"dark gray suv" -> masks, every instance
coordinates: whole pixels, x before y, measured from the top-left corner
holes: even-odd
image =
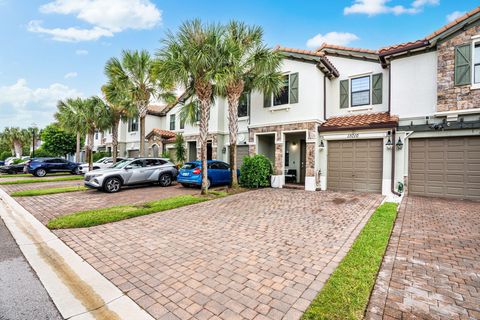
[[[113,166],[105,169],[92,171],[85,174],[84,181],[85,186],[110,193],[117,192],[124,186],[140,184],[157,183],[162,187],[166,187],[171,185],[178,175],[178,171],[175,165],[170,160],[162,158],[137,158],[133,159],[129,159],[118,162]]]

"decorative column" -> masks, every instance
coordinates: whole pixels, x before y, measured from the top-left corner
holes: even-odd
[[[316,190],[316,186],[315,163],[315,142],[307,142],[306,145],[306,152],[305,175],[305,190],[310,191],[314,191]]]

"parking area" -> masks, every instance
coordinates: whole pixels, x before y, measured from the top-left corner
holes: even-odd
[[[361,228],[381,201],[383,196],[373,194],[353,193],[313,192],[273,189],[263,189],[239,194],[203,203],[91,228],[59,230],[54,232],[83,258],[157,319],[290,319],[298,320],[350,247]],[[44,210],[49,211],[53,209],[47,206]]]
[[[411,196],[403,200],[390,242],[368,308],[367,319],[480,319],[480,202],[475,202]]]

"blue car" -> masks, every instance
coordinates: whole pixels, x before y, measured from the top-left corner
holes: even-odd
[[[29,161],[25,167],[25,171],[38,177],[44,177],[48,173],[64,172],[74,174],[79,174],[79,163],[72,162],[61,158],[35,158]]]
[[[215,185],[229,185],[231,182],[231,172],[229,164],[221,161],[213,160],[207,161],[208,171],[207,170],[208,178],[208,187]],[[201,186],[202,173],[201,168],[202,168],[201,161],[195,161],[193,162],[188,162],[180,169],[177,177],[177,181],[185,187],[194,186]]]

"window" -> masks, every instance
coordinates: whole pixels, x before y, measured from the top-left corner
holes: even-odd
[[[146,167],[149,167],[158,166],[162,165],[166,163],[166,161],[159,159],[147,159],[146,162]]]
[[[250,95],[250,93],[243,93],[240,98],[238,108],[238,117],[247,117],[249,113]]]
[[[226,163],[220,162],[216,163],[218,164],[218,168],[222,170],[229,170],[230,168],[228,164]]]
[[[281,90],[279,94],[273,96],[264,95],[264,107],[267,108],[272,106],[276,106],[288,104],[294,104],[299,102],[299,73],[290,73],[292,74],[285,75],[283,79],[283,85]]]
[[[171,114],[173,115],[170,115],[170,130],[175,130],[175,114]]]
[[[370,105],[370,75],[362,77],[351,79],[351,106],[353,107],[357,106]]]
[[[128,120],[128,132],[134,132],[138,131],[138,118],[133,118]]]
[[[284,76],[284,80],[283,87],[282,86],[281,92],[273,97],[273,105],[275,106],[279,105],[288,104],[289,102],[289,75],[285,75],[287,76]]]
[[[179,127],[182,131],[184,129],[185,125],[185,120],[184,119],[180,119],[180,127]]]
[[[474,46],[474,53],[473,51],[474,59],[473,69],[474,75],[474,83],[476,84],[480,84],[480,42],[476,42]]]
[[[144,167],[144,164],[143,160],[138,160],[131,162],[130,165],[132,168],[139,168]]]

